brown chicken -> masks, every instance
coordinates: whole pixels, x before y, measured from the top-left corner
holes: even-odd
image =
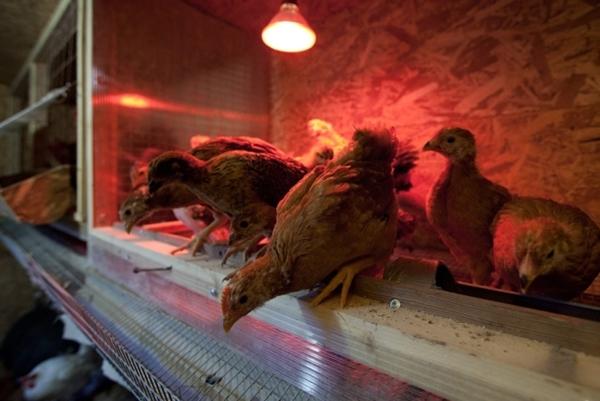
[[[401,195],[412,188],[411,175],[412,170],[416,165],[418,159],[418,155],[417,151],[409,141],[403,141],[398,144],[398,150],[396,153],[392,162],[392,174],[394,182],[394,188],[398,195]]]
[[[200,160],[185,152],[167,152],[154,159],[149,166],[149,189],[151,195],[159,193],[164,187],[174,184],[183,185],[198,197],[199,201],[217,212],[228,216],[231,220],[229,248],[223,259],[224,264],[232,254],[242,251],[249,252],[264,236],[269,236],[275,223],[276,214],[275,209],[278,203],[293,185],[305,175],[308,170],[302,164],[288,157],[274,154],[243,151],[229,151],[205,161]]]
[[[202,218],[202,222],[209,223],[202,229],[198,224],[194,224],[193,210],[189,211],[181,208],[185,208],[199,203],[198,198],[182,185],[172,185],[164,186],[156,193],[149,195],[147,189],[147,180],[148,166],[136,164],[130,171],[130,177],[135,191],[122,203],[119,213],[121,221],[125,223],[126,231],[130,232],[134,225],[147,218],[159,210],[172,209],[176,217],[180,220],[194,232],[194,237],[186,244],[172,251],[173,254],[189,248],[193,256],[198,251],[208,239],[211,233],[217,228],[227,224],[228,220],[225,215],[212,210],[212,218],[208,221]],[[206,160],[231,150],[244,150],[259,153],[270,153],[287,160],[292,160],[288,156],[271,144],[259,138],[239,136],[241,137],[216,137],[204,142],[192,149],[190,153],[195,157],[201,160]]]
[[[491,259],[492,239],[490,228],[496,214],[503,204],[510,199],[510,194],[505,188],[490,181],[481,175],[475,163],[476,149],[474,136],[467,130],[460,128],[444,128],[424,146],[424,151],[435,151],[447,157],[446,168],[432,188],[427,201],[427,217],[431,225],[436,229],[442,240],[460,265],[468,269],[474,282],[478,284],[486,285],[490,283],[493,270]]]
[[[136,161],[131,167],[129,172],[130,176],[131,189],[133,193],[134,192],[147,191],[147,178],[148,168],[147,164],[142,162]]]
[[[600,228],[580,209],[545,199],[529,198],[517,198],[505,204],[498,214],[493,227],[494,242],[493,246],[494,264],[504,288],[521,291],[527,294],[544,296],[567,300],[574,298],[584,291],[600,272]]]
[[[124,224],[126,232],[130,233],[135,225],[148,218],[159,211],[172,210],[176,217],[179,219],[178,209],[190,209],[190,216],[197,220],[201,220],[208,223],[213,221],[210,210],[199,204],[196,196],[183,186],[179,185],[170,185],[153,195],[149,195],[147,187],[133,192],[123,201],[119,210],[119,215],[120,219]]]
[[[222,294],[222,308],[224,319],[224,328],[227,332],[236,321],[267,301],[280,295],[312,287],[332,274],[337,274],[313,301],[313,306],[319,303],[342,283],[341,306],[345,305],[353,277],[362,270],[387,260],[392,252],[396,235],[397,211],[390,165],[395,154],[396,144],[394,136],[388,131],[377,133],[359,129],[354,135],[353,143],[337,160],[313,170],[286,195],[277,208],[277,222],[266,253],[228,277],[229,281]]]
[[[239,136],[237,137],[216,137],[193,148],[190,153],[197,158],[201,160],[207,160],[228,151],[235,150],[243,150],[256,153],[267,153],[277,155],[283,159],[292,159],[289,156],[273,145],[259,138],[253,137]]]

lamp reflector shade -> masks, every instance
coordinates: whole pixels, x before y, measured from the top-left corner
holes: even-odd
[[[316,39],[315,33],[310,27],[300,12],[298,7],[295,3],[284,2],[281,6],[279,11],[262,31],[262,39],[265,44],[275,50],[286,52],[301,52],[309,49],[314,46]]]

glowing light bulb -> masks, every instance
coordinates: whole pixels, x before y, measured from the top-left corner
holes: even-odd
[[[284,1],[281,6],[279,11],[262,31],[262,39],[265,44],[275,50],[286,52],[301,52],[309,49],[313,47],[316,41],[316,37],[315,33],[310,27],[300,12],[298,6],[295,2]]]

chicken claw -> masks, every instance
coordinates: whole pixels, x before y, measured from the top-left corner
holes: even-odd
[[[318,305],[327,297],[342,283],[343,283],[340,301],[340,307],[344,307],[346,303],[350,287],[354,277],[357,274],[361,271],[375,264],[377,262],[371,257],[364,259],[360,259],[341,268],[333,279],[328,284],[311,302],[311,306],[315,307]]]
[[[182,251],[189,249],[192,256],[194,256],[202,247],[206,241],[206,239],[202,238],[200,234],[193,237],[190,241],[188,241],[183,245],[171,251],[171,255],[174,255]]]
[[[213,212],[213,216],[214,220],[201,231],[191,240],[184,245],[170,252],[174,255],[176,253],[189,248],[190,249],[190,253],[193,257],[198,252],[207,241],[210,235],[214,230],[222,225],[227,222],[227,217],[224,215],[219,213]]]

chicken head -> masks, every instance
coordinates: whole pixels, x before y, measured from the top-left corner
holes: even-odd
[[[467,159],[474,159],[476,154],[476,148],[475,139],[472,133],[462,128],[453,127],[449,128],[445,128],[438,132],[439,133],[424,145],[423,151],[433,151],[441,154],[447,157],[452,161],[455,162]]]
[[[517,256],[519,260],[518,267],[519,278],[521,286],[521,290],[526,294],[529,290],[531,285],[535,282],[537,278],[545,275],[553,271],[559,270],[568,264],[567,256],[572,253],[570,240],[568,235],[560,225],[553,221],[548,219],[537,219],[529,222],[517,240],[516,248]]]
[[[124,223],[126,232],[130,233],[134,226],[139,222],[148,217],[152,212],[147,202],[147,195],[141,192],[134,192],[128,196],[124,202],[120,205],[119,214],[120,220]]]
[[[155,193],[162,187],[169,184],[180,183],[184,184],[192,179],[198,174],[198,170],[204,166],[205,162],[200,160],[185,152],[174,151],[164,153],[152,160],[149,166],[148,178],[149,184],[148,184],[150,193]]]

